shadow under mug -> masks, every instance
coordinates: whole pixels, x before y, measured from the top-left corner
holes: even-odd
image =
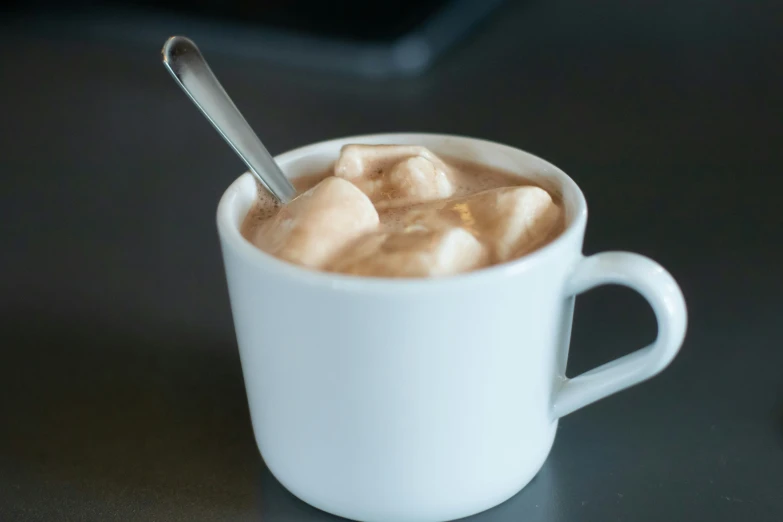
[[[659,264],[634,253],[610,252],[584,257],[581,252],[587,217],[586,202],[580,189],[565,173],[543,160],[513,147],[466,137],[408,133],[351,137],[314,144],[277,156],[277,162],[290,178],[325,170],[337,158],[342,144],[420,144],[439,154],[497,167],[530,179],[562,197],[567,227],[551,244],[518,260],[457,276],[429,279],[382,279],[316,272],[281,261],[255,248],[240,235],[240,224],[256,198],[256,183],[250,174],[244,174],[227,189],[218,206],[217,223],[255,440],[270,471],[295,496],[324,511],[359,521],[433,522],[460,518],[491,508],[517,493],[536,475],[551,449],[559,417],[653,376],[666,367],[680,349],[688,322],[684,299],[675,281]],[[603,284],[621,284],[636,290],[650,303],[659,324],[656,342],[574,378],[565,377],[575,295]]]

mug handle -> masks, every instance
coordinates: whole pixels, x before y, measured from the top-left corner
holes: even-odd
[[[659,373],[671,362],[680,349],[686,332],[687,318],[686,306],[680,288],[670,274],[657,263],[641,255],[624,252],[607,252],[580,259],[566,286],[567,296],[575,296],[600,285],[617,284],[628,287],[640,293],[652,307],[657,320],[658,332],[656,341],[648,346],[609,362],[571,379],[566,378],[554,397],[553,414],[556,419],[605,397],[634,385]]]

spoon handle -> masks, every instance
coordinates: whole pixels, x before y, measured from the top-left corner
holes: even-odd
[[[162,50],[162,57],[164,65],[184,91],[245,163],[258,180],[282,203],[288,203],[296,194],[296,190],[284,174],[241,114],[209,67],[194,42],[182,36],[172,36],[166,42]]]

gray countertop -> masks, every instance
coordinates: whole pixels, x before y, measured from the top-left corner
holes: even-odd
[[[680,281],[689,304],[691,329],[681,354],[660,377],[564,418],[549,460],[531,484],[507,503],[475,517],[476,521],[578,522],[693,520],[758,522],[783,520],[783,356],[779,320],[783,293],[781,229],[783,78],[780,3],[705,2],[641,3],[551,0],[506,7],[477,34],[421,78],[376,83],[274,67],[253,61],[214,57],[212,67],[273,153],[336,136],[399,130],[443,132],[483,137],[527,149],[558,164],[583,187],[591,208],[585,252],[616,249],[637,251],[660,261]],[[266,471],[253,442],[214,223],[216,200],[243,167],[159,65],[159,48],[49,37],[21,27],[0,30],[0,390],[0,521],[316,521],[334,519],[294,499]],[[603,288],[578,299],[569,371],[573,375],[653,340],[655,321],[642,299],[626,289]]]

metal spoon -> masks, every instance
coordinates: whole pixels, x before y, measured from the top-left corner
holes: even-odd
[[[173,36],[168,39],[162,49],[163,64],[185,92],[239,156],[255,176],[270,193],[283,204],[287,203],[296,196],[296,191],[234,104],[207,64],[194,42],[183,36]]]

